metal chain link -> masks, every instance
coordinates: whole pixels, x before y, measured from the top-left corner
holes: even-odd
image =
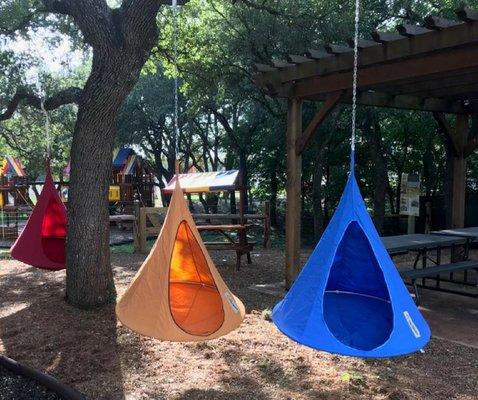
[[[352,126],[351,149],[353,154],[355,152],[356,132],[356,119],[357,97],[357,86],[358,64],[358,50],[359,28],[360,4],[360,0],[356,0],[355,5],[355,20],[354,43],[354,53],[353,76],[352,101]],[[354,162],[354,160],[351,161]]]
[[[178,100],[179,94],[178,67],[178,44],[177,46],[178,38],[177,5],[177,0],[172,0],[173,16],[173,41],[174,63],[175,67],[174,90],[174,128],[175,150],[175,156],[178,160],[179,150],[179,104]]]
[[[45,109],[43,100],[42,99],[40,103],[41,109],[45,115],[45,130],[47,142],[47,158],[50,159],[51,151],[51,140],[50,123],[50,119],[47,110]]]

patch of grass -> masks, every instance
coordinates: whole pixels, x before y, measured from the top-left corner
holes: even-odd
[[[269,308],[265,308],[261,313],[261,317],[265,320],[271,322],[272,320],[272,310]]]
[[[12,258],[11,257],[9,249],[0,249],[0,259],[4,260],[8,260]]]
[[[354,385],[361,385],[363,384],[365,379],[364,379],[363,375],[355,371],[348,371],[344,373],[343,373],[340,378],[343,382]]]
[[[257,366],[262,369],[267,369],[271,362],[269,359],[262,359],[257,362]]]

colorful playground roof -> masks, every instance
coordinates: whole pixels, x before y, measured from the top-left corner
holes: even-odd
[[[138,164],[139,158],[135,153],[133,149],[129,148],[122,148],[120,149],[115,149],[113,153],[113,167],[121,169],[119,173],[123,175],[129,175],[134,173],[134,167]],[[63,171],[64,175],[70,175],[71,167],[71,163],[70,161]]]
[[[179,174],[179,183],[184,192],[190,193],[209,192],[227,190],[232,190],[237,188],[237,182],[239,174],[239,170],[231,170],[227,171],[208,172],[198,173]],[[175,175],[163,190],[164,193],[172,193],[174,189],[176,181],[176,177]]]
[[[115,149],[113,153],[113,166],[119,168],[123,166],[127,163],[129,157],[135,154],[134,150],[130,148],[122,148],[120,149]]]
[[[10,156],[6,156],[4,160],[2,162],[0,166],[0,176],[5,175],[10,175],[19,177],[23,177],[27,176],[20,162],[15,158]]]

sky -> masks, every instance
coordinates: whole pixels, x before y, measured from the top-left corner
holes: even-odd
[[[82,64],[83,58],[83,53],[77,50],[72,50],[71,41],[67,36],[52,32],[46,29],[40,29],[31,36],[31,41],[17,36],[14,40],[9,40],[5,45],[6,49],[15,51],[18,54],[22,53],[31,56],[36,60],[38,65],[30,68],[27,73],[27,79],[28,83],[37,84],[39,75],[42,70],[55,75],[63,75],[68,76],[70,72],[77,68]],[[52,45],[53,41],[55,38],[54,45]]]

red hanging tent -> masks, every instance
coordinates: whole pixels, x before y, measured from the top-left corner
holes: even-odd
[[[65,244],[67,229],[67,220],[66,209],[59,196],[54,184],[49,166],[47,166],[45,181],[41,194],[24,229],[12,247],[11,252],[12,257],[17,260],[41,269],[52,270],[60,270],[65,268]]]

